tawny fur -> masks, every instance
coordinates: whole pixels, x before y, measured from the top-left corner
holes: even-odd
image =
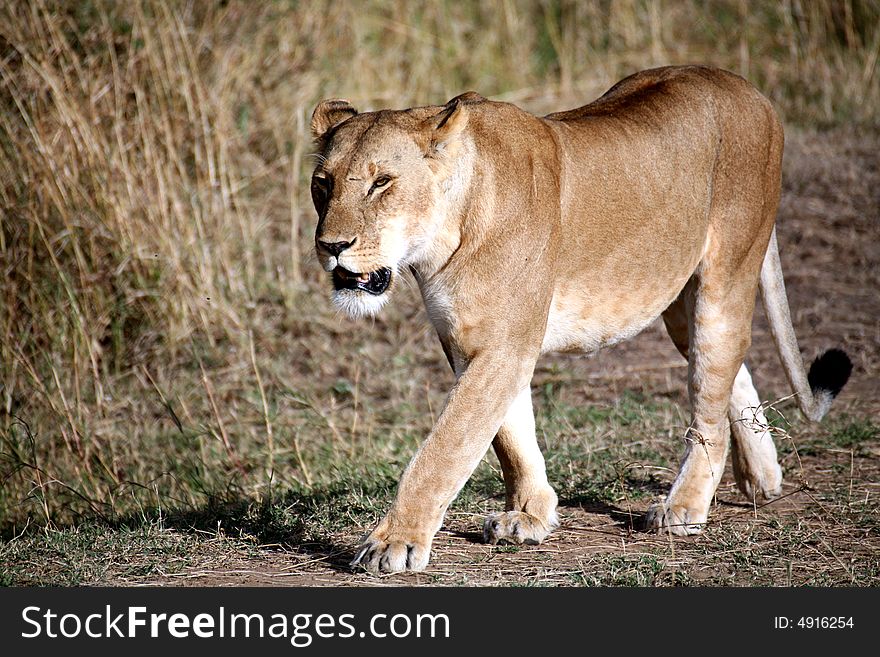
[[[751,497],[778,495],[781,475],[770,435],[760,426],[756,393],[744,364],[755,300],[779,201],[783,132],[770,103],[740,76],[703,67],[669,67],[631,75],[588,106],[539,118],[516,107],[468,93],[440,106],[360,114],[344,101],[324,101],[314,112],[312,128],[321,156],[314,175],[318,257],[327,272],[339,267],[354,273],[411,268],[457,381],[435,426],[404,472],[392,507],[360,547],[354,561],[375,572],[424,569],[447,507],[492,444],[501,462],[507,491],[507,510],[486,519],[485,540],[538,543],[556,526],[556,496],[548,482],[535,436],[529,385],[537,358],[548,350],[590,352],[633,336],[662,314],[675,344],[689,360],[689,390],[693,415],[681,469],[667,498],[648,511],[647,527],[683,535],[703,528],[727,455],[733,421],[735,470],[741,489]],[[354,316],[376,312],[395,287],[394,278],[388,291],[376,298],[348,289],[338,307]],[[795,381],[806,381],[796,345],[783,347]],[[336,256],[325,246],[334,242],[352,244]],[[794,340],[786,312],[779,334]],[[764,288],[770,288],[775,271],[765,271]],[[787,304],[785,297],[771,290],[774,303]]]

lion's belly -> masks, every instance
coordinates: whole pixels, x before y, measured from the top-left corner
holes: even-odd
[[[650,324],[662,311],[642,315],[626,322],[616,321],[612,323],[606,321],[600,316],[585,317],[572,310],[566,310],[564,306],[551,308],[541,349],[542,353],[565,351],[572,351],[590,353],[633,337]]]
[[[542,343],[542,353],[557,351],[570,351],[590,353],[633,337],[654,321],[675,299],[690,277],[692,270],[683,269],[680,273],[665,280],[611,289],[591,288],[588,282],[571,281],[555,291],[549,311],[547,325]]]

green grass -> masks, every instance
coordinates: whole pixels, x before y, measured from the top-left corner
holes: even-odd
[[[864,455],[868,453],[871,447],[876,448],[880,442],[880,427],[873,417],[863,417],[834,414],[823,422],[827,429],[819,433],[809,433],[803,438],[798,437],[801,432],[795,432],[794,438],[780,442],[780,452],[789,453],[796,449],[799,454],[805,456],[814,456],[819,455],[828,450],[852,450],[854,454]],[[780,422],[778,426],[788,425]]]
[[[176,504],[170,498],[134,513],[105,520],[85,517],[67,528],[29,523],[0,541],[0,583],[7,585],[70,585],[170,581],[193,572],[251,567],[243,564],[273,564],[283,554],[325,561],[342,574],[359,535],[381,517],[393,497],[396,481],[409,453],[387,461],[356,461],[338,465],[324,483],[308,486],[271,484],[257,497],[232,486],[200,496],[196,504]],[[699,540],[670,544],[662,540],[640,545],[635,552],[588,552],[575,563],[521,546],[497,546],[491,564],[519,558],[529,565],[513,578],[508,574],[487,575],[483,557],[478,556],[459,585],[477,582],[527,586],[645,586],[794,584],[815,586],[876,584],[880,573],[877,554],[870,546],[880,540],[877,501],[854,496],[847,486],[847,472],[839,471],[835,479],[814,490],[815,503],[808,517],[771,517],[756,522],[718,521]],[[536,410],[543,423],[570,427],[546,451],[550,480],[559,493],[563,506],[616,517],[624,530],[632,524],[624,518],[631,503],[640,508],[668,485],[669,475],[640,474],[640,468],[624,468],[622,464],[643,463],[646,452],[660,463],[679,446],[664,444],[665,436],[678,413],[673,405],[645,400],[639,392],[627,391],[615,405],[588,413],[573,404],[541,402]],[[483,514],[503,508],[503,487],[495,458],[487,457],[449,510],[454,525],[477,535]],[[829,427],[820,438],[829,444],[875,439],[875,427],[870,419],[851,416]],[[645,438],[631,443],[618,439],[632,430]],[[862,547],[849,547],[855,534],[866,541]],[[433,574],[431,582],[450,584],[449,578]],[[825,560],[810,570],[805,557]],[[191,464],[179,463],[177,472],[186,472]],[[405,424],[413,418],[402,414],[397,420]]]
[[[7,586],[71,586],[112,581],[136,580],[178,572],[184,568],[203,561],[209,553],[217,554],[218,549],[209,549],[215,540],[193,532],[177,532],[162,529],[160,523],[144,519],[133,528],[122,526],[111,528],[93,521],[86,522],[75,529],[45,531],[4,543],[0,547],[0,584]]]
[[[571,575],[573,585],[580,586],[625,586],[648,587],[659,584],[659,579],[665,568],[664,562],[655,555],[648,555],[640,554],[628,556],[605,555],[590,562],[585,570]],[[686,575],[678,576],[672,573],[668,583],[676,585],[683,585],[687,583]]]
[[[861,418],[857,419],[847,418],[846,420],[838,419],[835,427],[828,436],[828,443],[840,447],[861,449],[880,441],[880,426],[872,419]]]

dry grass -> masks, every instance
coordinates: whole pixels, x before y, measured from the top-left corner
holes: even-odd
[[[270,3],[0,2],[0,420],[0,529],[13,535],[26,525],[52,528],[88,516],[116,520],[234,500],[270,500],[281,491],[307,492],[350,475],[352,467],[377,468],[389,482],[432,423],[450,376],[423,322],[416,294],[403,295],[383,318],[369,326],[344,323],[330,310],[310,247],[313,215],[304,183],[309,167],[308,115],[316,101],[325,96],[346,96],[363,108],[442,102],[467,88],[543,111],[590,100],[619,78],[644,66],[703,61],[749,76],[775,103],[790,126],[857,126],[871,135],[880,123],[880,4],[876,0],[763,3],[732,2],[537,2],[490,0],[469,3],[347,2]],[[805,194],[827,151],[795,169],[794,192]],[[871,172],[857,167],[842,187],[875,201],[861,176],[876,176],[876,158]],[[869,318],[857,331],[868,348],[877,346]],[[665,415],[658,430],[673,433],[676,422]],[[851,228],[848,236],[862,240],[872,229]],[[823,198],[846,194],[835,181]],[[554,425],[547,442],[568,429]],[[860,365],[873,372],[874,355]]]

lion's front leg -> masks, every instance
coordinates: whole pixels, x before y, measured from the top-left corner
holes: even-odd
[[[387,514],[359,547],[352,565],[360,565],[374,573],[424,569],[428,562],[433,537],[441,525],[448,506],[464,485],[489,447],[513,400],[530,381],[535,359],[505,358],[498,356],[478,358],[471,362],[454,387],[434,428],[402,475],[395,500]]]
[[[558,524],[556,510],[557,496],[547,480],[544,460],[536,439],[530,388],[526,387],[521,391],[512,404],[493,442],[493,446],[501,464],[506,488],[506,508],[504,512],[490,514],[485,521],[483,531],[484,540],[488,543],[540,544],[544,539]]]

